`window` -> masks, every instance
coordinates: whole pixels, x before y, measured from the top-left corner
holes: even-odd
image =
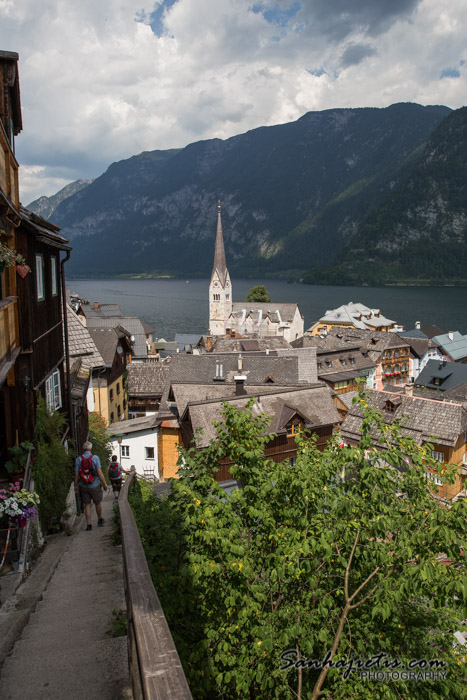
[[[346,365],[346,361],[345,358],[341,358],[340,361],[342,366],[345,366]]]
[[[332,367],[332,361],[330,360],[326,360],[326,363],[327,367]]]
[[[226,300],[229,300],[230,296],[229,294],[226,294]]]
[[[213,294],[213,300],[216,301],[220,301],[220,294]]]
[[[353,357],[349,357],[350,364],[353,364],[351,365],[355,364],[355,358]]]
[[[121,445],[121,456],[127,458],[131,457],[130,456],[130,449],[128,445]]]
[[[296,435],[300,433],[303,427],[301,423],[299,421],[295,421],[292,423],[287,425],[287,435],[292,436]]]
[[[291,467],[295,466],[296,462],[296,457],[292,457],[290,458],[289,459],[289,466]]]
[[[40,301],[45,299],[44,284],[44,269],[43,254],[36,254],[35,258],[36,278],[36,300]]]
[[[317,368],[318,370],[322,369],[322,362],[318,362],[317,364]]]
[[[116,386],[116,392],[118,396],[120,393],[120,383],[118,382]]]
[[[334,389],[339,389],[348,387],[347,386],[347,381],[339,381],[334,383]]]
[[[113,401],[114,395],[112,387],[109,391],[109,397],[110,401]]]
[[[120,416],[121,414],[121,408],[120,404],[118,405],[117,406],[117,415]]]
[[[432,456],[436,461],[444,463],[445,459],[444,453],[443,453],[439,451],[432,451]]]
[[[110,421],[111,423],[114,422],[114,412],[111,412],[110,417]]]
[[[51,264],[51,290],[52,296],[58,296],[58,291],[57,268],[57,259],[55,256],[51,256],[50,260]]]
[[[425,475],[427,479],[431,480],[432,482],[438,486],[442,486],[443,484],[443,480],[435,473],[431,472],[427,472]]]
[[[145,447],[145,458],[148,459],[154,459],[154,447]]]
[[[53,413],[62,406],[61,398],[60,377],[60,371],[57,369],[47,378],[45,384],[46,404],[50,413]]]

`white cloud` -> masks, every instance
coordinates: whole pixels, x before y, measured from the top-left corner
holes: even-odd
[[[225,138],[255,127],[293,120],[310,110],[352,106],[386,106],[399,100],[458,107],[464,104],[467,85],[467,59],[463,29],[467,23],[467,3],[463,0],[349,0],[124,0],[20,0],[0,0],[0,49],[18,51],[24,128],[17,140],[17,153],[21,168],[21,197],[24,203],[42,194],[52,194],[71,179],[97,177],[112,162],[145,150],[179,147],[200,139],[216,137]]]

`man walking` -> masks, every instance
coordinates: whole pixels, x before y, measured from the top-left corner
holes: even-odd
[[[101,467],[100,461],[98,456],[91,453],[92,447],[92,443],[88,441],[83,444],[83,454],[77,457],[75,464],[75,475],[74,479],[75,487],[75,493],[79,492],[81,500],[84,506],[88,532],[92,530],[91,517],[91,503],[95,504],[96,511],[98,519],[98,526],[104,526],[104,520],[102,517],[102,485],[105,491],[107,491],[107,485]]]

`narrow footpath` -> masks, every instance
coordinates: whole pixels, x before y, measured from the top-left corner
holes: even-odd
[[[113,494],[108,492],[104,495],[103,506],[104,527],[98,527],[94,506],[92,512],[92,531],[87,531],[84,516],[76,532],[67,539],[67,544],[40,600],[9,655],[5,659],[0,675],[0,700],[24,700],[35,699],[66,700],[82,698],[89,700],[115,700],[132,698],[129,681],[126,636],[110,636],[116,631],[114,621],[118,612],[125,610],[121,548],[112,545],[113,513]]]

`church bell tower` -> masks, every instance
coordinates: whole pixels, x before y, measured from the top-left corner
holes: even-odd
[[[219,200],[218,207],[218,216],[214,260],[209,289],[209,329],[210,335],[224,335],[226,331],[226,323],[232,312],[232,290],[230,276],[226,266],[225,253],[221,217],[221,206]]]

